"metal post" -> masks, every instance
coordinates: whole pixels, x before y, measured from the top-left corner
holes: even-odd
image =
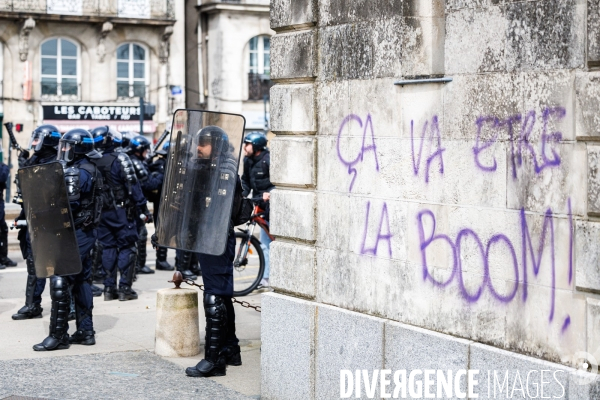
[[[13,167],[12,162],[12,144],[9,139],[8,148],[8,160],[9,174],[8,181],[6,187],[7,187],[6,192],[6,200],[8,203],[8,199],[11,199],[11,172]]]
[[[143,130],[144,118],[145,111],[144,102],[144,98],[140,96],[140,115],[139,119],[140,123],[140,130],[139,134],[142,135],[144,134]]]

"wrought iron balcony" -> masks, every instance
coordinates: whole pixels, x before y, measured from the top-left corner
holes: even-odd
[[[248,89],[249,96],[249,100],[263,100],[264,96],[269,96],[269,92],[272,85],[273,85],[270,79],[270,75],[262,74],[249,73],[248,75],[249,91]]]
[[[70,102],[77,101],[81,101],[81,85],[76,83],[41,82],[41,100],[44,101],[61,102],[66,101]]]
[[[174,0],[64,0],[0,0],[0,13],[39,14],[42,16],[48,16],[56,15],[77,17],[78,16],[86,17],[87,20],[90,17],[140,19],[147,19],[170,20],[174,19]]]

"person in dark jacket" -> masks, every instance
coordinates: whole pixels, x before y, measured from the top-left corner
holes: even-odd
[[[268,222],[269,216],[269,209],[270,191],[276,187],[271,183],[269,170],[270,166],[270,153],[267,147],[267,138],[262,132],[251,132],[245,137],[243,150],[245,154],[244,163],[244,168],[242,178],[243,196],[246,197],[252,192],[252,198],[256,198],[263,199],[258,201],[259,207],[266,211],[264,217]],[[269,287],[269,275],[270,271],[269,256],[269,249],[271,240],[267,232],[261,229],[260,236],[261,246],[264,254],[265,262],[264,274],[259,287]]]

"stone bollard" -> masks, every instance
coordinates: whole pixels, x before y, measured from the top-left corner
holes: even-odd
[[[185,357],[194,356],[200,353],[199,317],[198,308],[198,292],[195,290],[175,288],[160,289],[157,294],[157,305],[155,341],[155,353],[160,356],[171,357]]]

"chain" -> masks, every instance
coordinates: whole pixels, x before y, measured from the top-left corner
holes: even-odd
[[[235,303],[240,304],[242,307],[247,308],[253,309],[258,312],[261,312],[261,307],[259,306],[255,306],[246,301],[240,301],[235,298],[232,297],[232,301]],[[195,283],[193,280],[189,279],[185,279],[182,281],[191,286],[195,286],[199,288],[200,290],[204,291],[204,285],[200,285]]]

